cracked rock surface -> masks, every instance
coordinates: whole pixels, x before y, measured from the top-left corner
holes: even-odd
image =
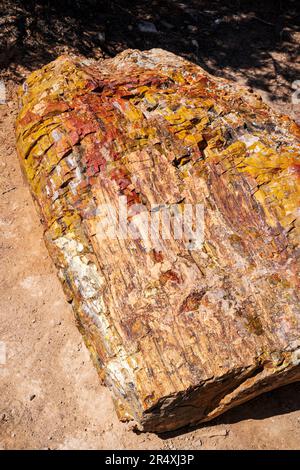
[[[20,113],[16,125],[18,154],[45,227],[44,239],[56,266],[68,299],[72,303],[78,324],[102,380],[112,391],[119,416],[124,420],[134,419],[141,430],[161,432],[211,419],[230,408],[266,391],[300,379],[299,298],[299,176],[300,172],[299,127],[287,117],[277,115],[250,90],[211,76],[199,67],[165,51],[155,49],[147,52],[125,51],[114,58],[97,62],[87,61],[71,56],[63,56],[29,76],[20,93]],[[192,247],[187,239],[172,237],[149,246],[143,238],[102,237],[99,230],[104,204],[109,203],[118,211],[120,196],[126,197],[129,213],[136,203],[143,205],[147,214],[160,212],[165,207],[183,211],[185,204],[204,207],[204,242]]]

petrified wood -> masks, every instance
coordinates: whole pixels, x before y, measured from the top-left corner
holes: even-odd
[[[72,303],[78,324],[102,380],[111,389],[120,419],[135,420],[140,429],[160,432],[211,419],[228,409],[266,391],[300,379],[299,296],[299,209],[300,187],[299,127],[287,117],[277,115],[250,90],[210,75],[199,67],[161,49],[146,52],[126,51],[114,58],[97,63],[70,56],[63,56],[29,76],[20,93],[21,108],[16,127],[18,153],[45,228],[44,239],[56,266],[68,299]],[[109,203],[117,209],[119,196],[126,196],[128,208],[139,202],[149,213],[164,207],[182,207],[187,204],[204,206],[204,242],[192,246],[183,239],[172,237],[153,247],[141,237],[103,237],[97,228],[103,217],[102,206]]]

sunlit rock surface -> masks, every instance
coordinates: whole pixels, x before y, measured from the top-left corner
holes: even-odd
[[[72,303],[77,321],[101,378],[111,389],[120,419],[134,419],[140,429],[160,432],[211,419],[228,409],[263,392],[300,379],[299,292],[299,218],[300,182],[299,127],[287,117],[276,115],[251,91],[224,80],[210,76],[201,68],[165,51],[153,50],[145,52],[126,51],[114,58],[96,63],[65,55],[29,76],[20,93],[20,113],[16,125],[18,153],[45,228],[45,241],[56,266],[68,299]],[[154,242],[142,236],[137,225],[137,237],[105,236],[99,229],[105,203],[118,210],[121,197],[126,198],[128,213],[139,203],[148,215],[170,209],[180,215],[187,205],[204,207],[204,237],[192,241],[185,235]]]

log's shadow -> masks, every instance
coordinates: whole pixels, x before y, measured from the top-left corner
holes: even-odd
[[[5,74],[8,69],[13,79],[22,80],[22,66],[30,70],[38,68],[54,59],[63,52],[71,52],[93,58],[110,57],[127,48],[147,49],[158,47],[174,52],[202,66],[211,73],[235,80],[241,77],[248,85],[267,92],[269,100],[290,102],[293,91],[292,84],[300,76],[297,67],[299,45],[299,25],[300,19],[299,2],[295,0],[276,1],[272,0],[229,0],[225,1],[211,0],[190,0],[185,2],[177,0],[130,1],[126,0],[2,0],[0,6],[0,66]]]
[[[212,421],[194,426],[185,427],[178,430],[159,434],[159,437],[163,439],[167,439],[191,432],[195,430],[222,424],[227,425],[248,420],[263,420],[275,416],[288,414],[300,410],[300,382],[296,382],[282,387],[278,389],[265,393],[243,404],[231,409],[213,420]]]

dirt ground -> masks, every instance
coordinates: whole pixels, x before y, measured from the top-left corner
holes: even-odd
[[[15,149],[14,124],[17,111],[16,87],[31,70],[54,58],[60,50],[51,52],[50,56],[38,56],[35,48],[31,47],[32,33],[26,33],[21,42],[26,49],[20,60],[21,45],[3,64],[2,74],[7,90],[6,103],[0,106],[0,350],[0,417],[0,449],[244,449],[300,449],[300,383],[290,385],[257,398],[225,414],[207,425],[166,435],[133,432],[129,424],[120,423],[115,414],[109,391],[100,384],[80,335],[76,328],[71,308],[65,299],[54,269],[42,239],[42,228],[27,186],[22,177]],[[266,100],[278,109],[299,119],[300,106],[291,105],[292,81],[297,79],[298,69],[296,44],[299,38],[291,18],[295,8],[294,2],[287,2],[292,6],[282,14],[281,40],[269,52],[276,62],[258,52],[258,64],[245,57],[245,69],[237,51],[235,59],[237,63],[233,66],[228,38],[210,56],[204,47],[201,55],[201,39],[190,27],[185,38],[192,46],[175,51],[200,64],[213,73],[226,76],[249,85],[261,92]],[[115,39],[106,39],[110,31],[105,22],[106,34],[103,56],[113,55],[119,48],[159,46],[173,51],[174,31],[167,40],[163,34],[160,38],[139,37],[134,44],[122,41],[126,33]],[[274,12],[270,10],[270,14],[263,16],[261,11],[255,11],[257,31],[263,25],[266,37],[258,37],[263,45],[269,38],[270,23],[274,24]],[[73,48],[67,43],[60,42],[61,48],[92,57],[97,55],[89,44],[82,51],[72,39]],[[134,10],[129,13],[139,19],[159,22],[148,13],[142,16]],[[226,19],[232,12],[228,6],[228,11],[215,14],[212,19]],[[124,2],[103,2],[109,15],[107,4],[124,7]],[[198,43],[197,58],[193,49],[195,37]],[[40,43],[46,48],[48,39],[43,36]],[[6,348],[6,361],[2,360],[4,344]],[[210,2],[212,12],[218,2]],[[169,2],[147,2],[161,5]],[[241,30],[246,38],[246,30],[240,25]],[[222,52],[226,53],[221,64]],[[286,24],[283,16],[290,19]],[[177,8],[182,4],[175,2]],[[202,22],[195,24],[200,28]],[[191,26],[195,26],[190,18]]]

